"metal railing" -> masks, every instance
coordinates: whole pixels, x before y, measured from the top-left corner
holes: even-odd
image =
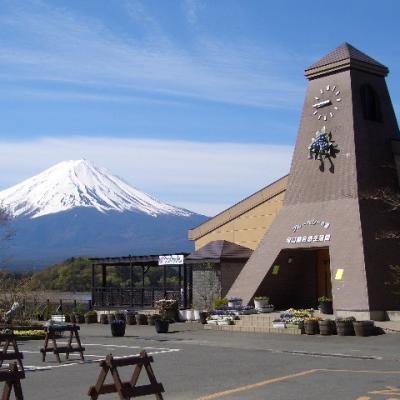
[[[108,287],[106,288],[100,287],[92,289],[92,302],[94,306],[107,307],[129,306],[132,307],[154,307],[156,301],[162,299],[172,299],[177,300],[180,307],[185,307],[187,304],[187,298],[185,302],[185,292],[179,288],[158,288],[154,287],[138,288],[122,288]]]

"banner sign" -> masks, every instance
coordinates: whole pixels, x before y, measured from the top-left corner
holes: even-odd
[[[184,264],[184,256],[182,255],[162,255],[164,256],[159,256],[158,266],[159,265],[180,265]]]

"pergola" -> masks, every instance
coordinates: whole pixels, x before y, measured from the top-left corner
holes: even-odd
[[[166,254],[158,255],[130,256],[120,257],[90,258],[92,265],[92,301],[94,306],[98,308],[107,307],[154,307],[155,301],[164,298],[178,300],[180,307],[187,308],[192,304],[192,268],[184,263],[185,258],[189,253],[181,253],[178,255],[170,255]],[[128,269],[130,278],[128,287],[116,287],[107,283],[107,268],[114,267]],[[162,268],[162,285],[157,287],[153,286],[146,286],[145,281],[146,274],[151,267]],[[178,270],[178,284],[173,286],[167,286],[167,272],[172,266]],[[98,272],[98,268],[101,268],[101,279],[100,286],[96,286],[96,272]],[[141,281],[135,280],[135,272],[139,269],[141,273]]]

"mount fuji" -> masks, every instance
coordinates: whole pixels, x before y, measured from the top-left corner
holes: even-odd
[[[12,227],[15,234],[11,241],[7,243],[5,255],[8,261],[7,265],[29,269],[43,267],[70,257],[85,256],[111,256],[136,255],[192,251],[192,245],[187,238],[187,230],[205,221],[208,217],[164,203],[134,188],[120,178],[86,160],[72,160],[62,162],[14,186],[0,192],[0,203],[9,210],[12,217]]]

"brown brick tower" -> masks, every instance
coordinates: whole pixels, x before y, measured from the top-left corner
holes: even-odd
[[[333,297],[334,308],[337,315],[353,315],[359,318],[382,318],[385,310],[400,309],[400,296],[395,296],[386,282],[390,281],[390,265],[400,264],[400,240],[391,233],[400,230],[400,214],[385,201],[385,197],[399,190],[391,143],[400,134],[385,81],[388,68],[345,43],[306,70],[305,75],[309,81],[283,207],[272,225],[233,285],[227,296],[240,296],[246,304],[256,295],[267,295],[278,308],[291,306],[315,307],[319,296]]]

